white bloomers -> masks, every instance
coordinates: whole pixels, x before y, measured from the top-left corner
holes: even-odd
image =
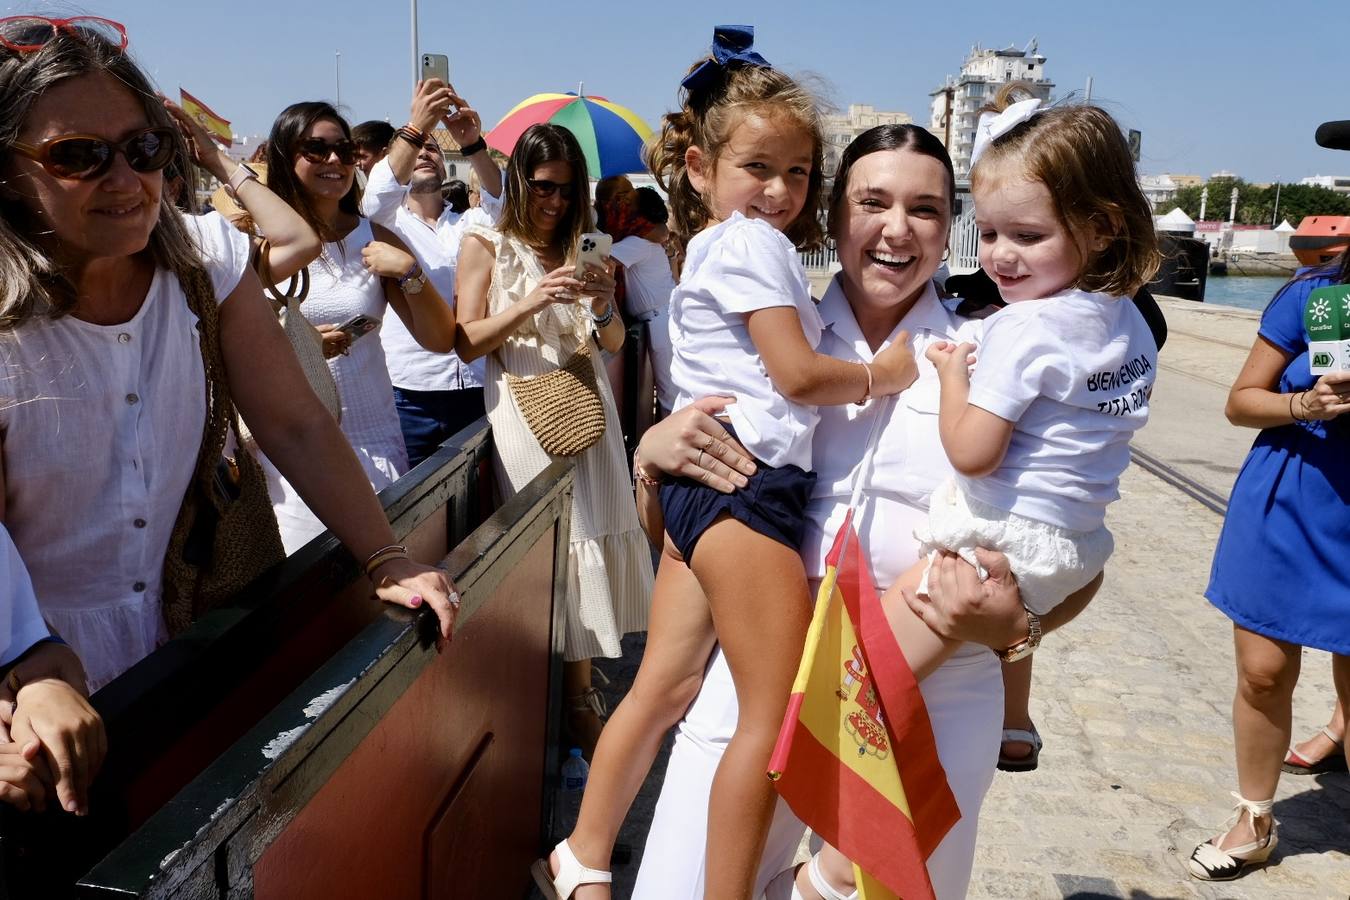
[[[988,575],[976,560],[974,550],[980,547],[1001,552],[1007,556],[1024,605],[1032,612],[1041,616],[1091,581],[1104,567],[1114,548],[1113,536],[1105,526],[1086,532],[1073,531],[993,507],[965,494],[954,479],[949,479],[932,492],[927,527],[921,526],[914,531],[930,561],[917,592],[926,596],[928,572],[937,551],[944,549],[954,551],[977,568],[982,578]]]

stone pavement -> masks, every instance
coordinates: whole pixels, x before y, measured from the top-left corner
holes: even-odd
[[[1282,824],[1274,864],[1233,883],[1209,885],[1188,878],[1183,864],[1195,844],[1216,832],[1230,812],[1229,791],[1236,788],[1230,716],[1234,676],[1230,622],[1202,598],[1221,517],[1168,484],[1133,465],[1121,481],[1122,498],[1109,511],[1118,546],[1100,596],[1076,622],[1048,638],[1037,656],[1032,712],[1046,743],[1037,772],[999,775],[984,803],[971,898],[1273,898],[1346,898],[1350,893],[1350,776],[1283,776],[1274,813]],[[1256,314],[1164,299],[1172,334],[1162,356],[1152,423],[1138,438],[1138,446],[1224,496],[1255,433],[1228,425],[1221,412],[1226,392],[1256,334]],[[1334,700],[1327,653],[1304,651],[1304,675],[1295,699],[1295,735],[1306,736],[1324,723]],[[632,864],[616,867],[616,898],[628,897],[664,766],[664,756],[648,781],[621,838],[634,848]],[[616,681],[607,691],[616,702],[637,668],[643,640],[635,635],[625,643],[626,658],[600,664]]]

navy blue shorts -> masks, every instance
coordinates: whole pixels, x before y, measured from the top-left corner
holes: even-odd
[[[713,522],[724,512],[756,531],[799,552],[805,529],[805,510],[816,480],[816,474],[790,464],[776,469],[756,460],[757,470],[746,487],[729,494],[724,494],[695,480],[680,478],[662,483],[659,493],[666,532],[686,563],[690,562],[698,540]]]

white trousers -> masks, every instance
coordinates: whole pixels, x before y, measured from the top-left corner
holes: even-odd
[[[705,851],[709,795],[714,773],[735,728],[738,712],[731,674],[719,649],[709,666],[701,693],[679,726],[665,780],[646,843],[633,900],[702,900],[704,895]],[[920,684],[936,737],[939,756],[961,811],[961,818],[928,860],[928,870],[939,900],[958,900],[966,895],[972,869],[980,807],[994,775],[1002,726],[1003,704],[1001,673],[996,657],[985,648],[968,645]],[[791,864],[806,828],[780,798],[774,815],[753,897],[760,897],[768,880]]]

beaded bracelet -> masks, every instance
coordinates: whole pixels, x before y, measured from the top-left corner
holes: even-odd
[[[603,328],[609,324],[614,318],[614,309],[612,303],[602,316],[597,317],[592,313],[593,324],[598,328]]]
[[[380,548],[370,555],[363,564],[363,571],[367,577],[372,577],[375,570],[384,564],[395,559],[408,559],[409,555],[406,546],[394,544]]]

